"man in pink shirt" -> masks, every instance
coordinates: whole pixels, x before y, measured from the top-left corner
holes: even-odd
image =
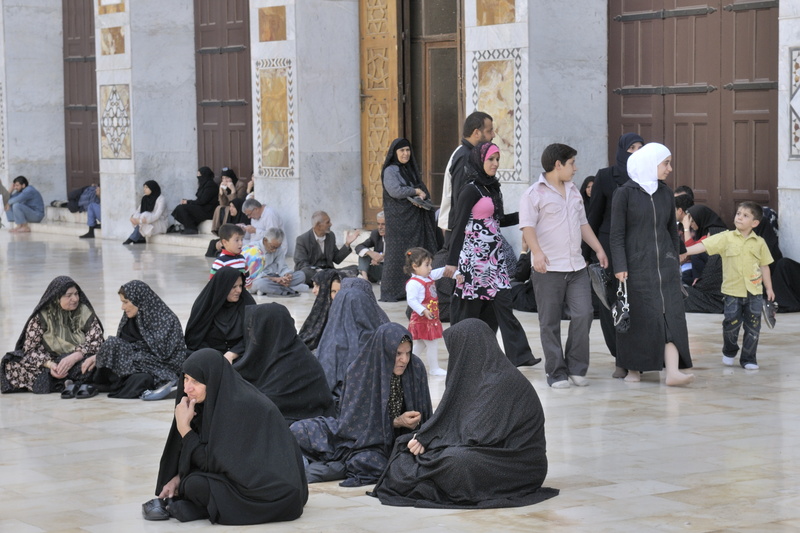
[[[577,169],[575,165],[576,150],[564,144],[551,144],[543,151],[542,158],[543,174],[521,197],[519,210],[520,226],[525,241],[531,249],[533,271],[531,277],[538,313],[542,346],[545,357],[545,367],[548,383],[552,388],[569,388],[571,383],[577,387],[590,384],[585,377],[589,363],[589,332],[593,316],[590,281],[580,245],[584,240],[595,252],[601,265],[607,267],[607,256],[587,221],[580,191],[572,181]],[[565,302],[571,315],[566,350],[562,350],[560,321]]]

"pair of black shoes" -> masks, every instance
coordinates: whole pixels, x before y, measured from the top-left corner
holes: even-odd
[[[123,245],[144,244],[146,244],[146,239],[143,237],[137,240],[130,239],[130,238],[123,242]]]
[[[99,223],[98,225],[90,227],[89,226],[89,231],[85,234],[80,236],[81,239],[95,238],[95,234],[94,233],[95,229],[101,229],[101,225]]]
[[[178,500],[171,498],[155,498],[142,505],[142,513],[145,520],[156,521],[174,518],[182,522],[187,522],[207,518],[209,517],[207,510],[187,500]]]

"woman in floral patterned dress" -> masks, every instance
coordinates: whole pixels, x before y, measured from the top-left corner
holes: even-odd
[[[50,283],[40,301],[27,321],[13,352],[7,353],[0,364],[0,389],[3,393],[24,390],[40,394],[62,391],[67,378],[74,381],[89,381],[88,368],[83,368],[86,359],[95,355],[103,342],[103,328],[88,299],[75,281],[66,276],[58,276]]]

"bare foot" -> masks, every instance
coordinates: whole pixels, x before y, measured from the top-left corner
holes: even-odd
[[[624,378],[625,383],[626,382],[633,383],[642,381],[641,380],[641,374],[639,371],[629,370],[627,374]]]
[[[16,228],[15,228],[17,233],[22,233],[31,232],[31,230],[29,226],[27,225],[23,225]]]
[[[695,377],[693,374],[686,374],[679,372],[675,372],[677,373],[671,375],[667,375],[665,381],[666,385],[671,386],[683,386],[691,384],[694,381]]]

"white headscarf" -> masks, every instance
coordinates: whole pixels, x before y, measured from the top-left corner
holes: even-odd
[[[629,176],[645,190],[648,194],[653,195],[658,187],[658,168],[659,164],[672,154],[666,146],[653,142],[647,144],[632,154],[628,160],[627,165],[627,169]]]

